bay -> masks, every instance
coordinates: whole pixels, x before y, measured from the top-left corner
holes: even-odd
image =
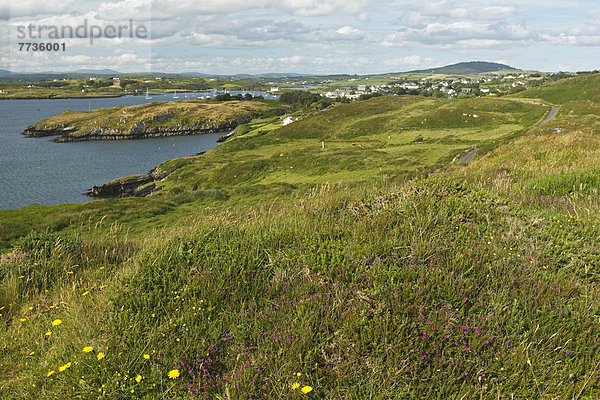
[[[191,99],[214,96],[214,91],[193,93],[178,93],[173,100],[173,94],[152,95],[150,99],[140,96],[127,96],[112,98],[66,99],[0,100],[0,209],[19,208],[33,203],[51,205],[65,203],[83,203],[92,199],[82,194],[92,187],[123,176],[146,173],[160,163],[170,159],[193,155],[214,148],[222,133],[133,140],[52,143],[49,138],[29,138],[20,134],[26,127],[42,119],[59,114],[69,109],[78,111],[106,107],[143,104],[149,102]],[[270,99],[269,93],[249,92],[255,95],[262,95]],[[232,95],[239,93],[232,90]]]

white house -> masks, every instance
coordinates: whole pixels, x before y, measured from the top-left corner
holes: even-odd
[[[296,119],[290,116],[287,116],[283,121],[283,126],[289,125],[291,123],[296,121]]]

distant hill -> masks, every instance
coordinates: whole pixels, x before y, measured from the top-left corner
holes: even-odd
[[[12,73],[11,72],[7,70],[1,69],[0,70],[0,76],[8,75]]]
[[[114,70],[108,69],[95,70],[93,69],[78,69],[80,70],[73,71],[73,73],[80,74],[88,74],[109,75],[117,75],[122,74],[119,72]]]
[[[423,70],[411,71],[410,72],[414,73],[457,74],[462,75],[484,73],[494,72],[506,70],[517,70],[517,69],[507,65],[497,63],[478,61],[473,61],[471,62],[463,62],[442,67]]]

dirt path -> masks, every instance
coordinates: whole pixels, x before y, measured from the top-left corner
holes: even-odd
[[[458,161],[461,164],[465,164],[471,161],[474,157],[478,151],[480,149],[475,149],[469,152]]]
[[[553,119],[554,119],[557,114],[558,110],[558,108],[557,107],[553,107],[548,115],[539,125],[539,126],[543,126],[544,125]]]
[[[475,149],[471,151],[470,151],[459,160],[458,163],[462,164],[466,164],[470,162],[474,157],[478,151],[480,149]],[[554,119],[558,112],[558,108],[556,107],[552,107],[552,108],[548,115],[538,126],[542,126]]]

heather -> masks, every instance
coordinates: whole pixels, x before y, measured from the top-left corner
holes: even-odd
[[[201,158],[187,160],[162,184],[172,197],[90,203],[76,226],[42,228],[13,240],[2,258],[0,294],[0,390],[8,398],[190,398],[213,399],[316,398],[354,399],[481,398],[596,398],[600,393],[599,279],[597,144],[598,119],[594,103],[581,107],[569,100],[554,121],[536,128],[547,107],[506,103],[449,103],[423,117],[415,103],[390,103],[378,98],[365,101],[362,115],[355,112],[359,104],[306,118],[301,124],[250,137],[243,136]],[[398,136],[380,130],[422,122],[426,146],[438,149],[437,157],[405,173],[392,173],[394,155],[409,151]],[[490,121],[466,120],[481,151],[469,165],[456,164],[448,154],[469,150],[470,143],[433,140],[444,132],[456,137],[464,125],[452,105],[486,108]],[[486,128],[502,104],[507,115],[521,109],[520,126],[511,134],[505,125],[486,139]],[[352,144],[371,145],[355,175],[350,164]],[[145,208],[137,221],[133,214],[120,220],[110,212],[110,204],[126,209]],[[380,110],[369,124],[359,125],[369,106]],[[324,136],[327,154],[308,153]],[[272,157],[274,141],[288,149]],[[415,146],[413,129],[406,136],[406,146]],[[335,155],[336,165],[318,164]],[[376,153],[385,163],[379,176]],[[260,156],[263,168],[249,169]],[[340,117],[340,124],[332,124],[331,115]],[[108,215],[98,223],[95,213]],[[304,172],[308,183],[299,183]]]

